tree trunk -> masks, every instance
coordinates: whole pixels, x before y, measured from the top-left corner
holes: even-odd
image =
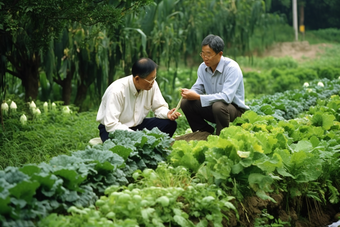
[[[25,101],[36,100],[37,96],[38,98],[39,78],[40,55],[36,51],[32,56],[31,58],[22,58],[24,59],[20,64],[19,62],[20,67],[16,68],[17,71],[22,81],[22,83],[25,89]]]
[[[75,105],[79,107],[79,112],[83,111],[82,110],[82,105],[84,101],[86,98],[88,86],[83,82],[82,81],[78,83],[76,97],[74,103]]]
[[[67,73],[66,78],[62,81],[62,85],[61,85],[63,90],[62,93],[62,98],[64,102],[65,105],[70,105],[71,101],[72,89],[72,80],[74,75],[75,69],[75,65],[73,64],[71,64],[71,69],[66,71],[68,72]]]

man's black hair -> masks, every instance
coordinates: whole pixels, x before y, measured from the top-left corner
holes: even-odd
[[[211,34],[207,36],[206,36],[202,42],[201,46],[203,47],[204,46],[209,45],[210,48],[217,54],[221,51],[223,51],[224,47],[224,42],[221,37],[220,37],[216,35]]]
[[[141,78],[145,78],[152,72],[157,68],[157,64],[152,60],[149,58],[142,58],[140,59],[134,63],[132,67],[132,71],[133,77],[137,76],[137,75]]]

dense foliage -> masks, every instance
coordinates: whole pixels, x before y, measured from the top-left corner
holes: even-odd
[[[89,146],[87,142],[98,134],[95,112],[81,112],[73,106],[67,106],[67,93],[71,104],[71,97],[87,102],[88,108],[97,109],[101,93],[107,84],[116,78],[127,74],[132,61],[139,56],[153,56],[159,63],[158,82],[167,101],[173,106],[179,101],[178,88],[190,87],[195,79],[200,41],[206,32],[222,34],[228,41],[228,56],[248,49],[259,51],[276,40],[290,41],[291,28],[281,24],[283,18],[264,14],[262,1],[237,1],[235,5],[224,2],[209,4],[205,1],[199,1],[192,7],[192,1],[155,1],[155,3],[144,9],[145,17],[127,14],[115,31],[109,32],[96,25],[90,27],[75,23],[62,30],[61,36],[49,43],[50,51],[42,55],[43,60],[39,68],[39,97],[43,102],[23,102],[25,94],[20,81],[6,73],[1,79],[3,103],[9,106],[15,101],[17,108],[8,107],[7,112],[1,111],[0,152],[0,226],[137,226],[279,226],[298,225],[304,221],[316,226],[326,225],[320,221],[328,208],[339,212],[340,188],[339,167],[340,149],[339,46],[335,44],[315,61],[305,60],[302,64],[288,57],[284,59],[248,57],[236,57],[242,68],[251,67],[256,70],[244,72],[247,102],[251,109],[218,136],[211,135],[206,141],[174,141],[159,131],[115,132],[103,145]],[[312,38],[313,42],[338,41],[339,29],[326,29],[307,33],[305,38]],[[184,116],[178,119],[178,128],[175,135],[182,135],[189,128]],[[23,7],[27,14],[17,14],[14,21],[7,18],[4,22],[15,22],[18,17],[42,11],[36,3],[32,9]],[[0,1],[0,12],[15,13],[4,9],[29,2],[16,2],[5,6]],[[232,26],[227,28],[213,25],[222,20],[231,21]],[[122,11],[126,5],[137,1],[121,1],[122,5],[116,6]],[[28,61],[41,62],[36,55],[29,55]],[[260,205],[253,207],[247,202],[255,199]],[[90,94],[85,97],[79,97],[77,91]],[[2,24],[0,24],[0,38],[4,37]],[[15,24],[11,24],[13,32],[17,32]],[[215,9],[225,9],[227,13],[220,12]],[[98,1],[102,6],[108,1]],[[12,65],[8,64],[8,70],[13,70]],[[64,100],[54,103],[48,100]],[[67,90],[76,87],[76,91]],[[54,33],[48,34],[57,37]]]
[[[74,151],[67,155],[58,155],[46,162],[15,167],[10,166],[0,172],[0,220],[3,226],[152,226],[206,226],[245,225],[252,223],[257,226],[274,223],[278,226],[298,223],[298,219],[283,220],[275,211],[279,206],[290,207],[302,216],[304,208],[322,210],[324,206],[339,204],[340,196],[338,164],[339,164],[340,112],[339,84],[340,79],[330,81],[325,79],[321,81],[312,81],[302,89],[254,100],[252,108],[235,121],[218,136],[210,135],[206,141],[177,141],[170,147],[173,140],[157,129],[133,132],[119,131],[110,134],[110,139],[103,144],[87,147],[82,150]],[[251,211],[242,205],[252,195],[272,204],[262,211],[265,216],[257,214],[250,220]],[[282,110],[280,106],[293,107],[292,103],[305,108],[297,109],[295,115],[264,114],[263,110],[280,111],[289,113],[289,109]],[[315,91],[312,102],[297,98],[308,98],[308,93]],[[286,104],[275,105],[280,101]],[[277,205],[280,201],[284,204]]]
[[[103,193],[106,187],[113,185],[119,186],[128,184],[128,179],[132,179],[132,173],[136,170],[143,170],[146,168],[156,168],[158,162],[165,161],[168,154],[168,148],[173,140],[156,128],[150,131],[146,130],[136,132],[116,131],[112,136],[116,139],[109,140],[103,144],[73,152],[69,155],[61,155],[54,157],[48,162],[44,162],[37,164],[28,164],[21,167],[15,167],[9,166],[0,173],[0,218],[1,226],[33,226],[36,221],[52,212],[63,213],[72,205],[83,207],[87,207],[94,204],[100,194]]]
[[[199,59],[198,55],[201,41],[207,34],[212,33],[220,35],[226,41],[226,50],[231,55],[235,56],[250,50],[250,41],[257,28],[261,31],[269,31],[274,27],[285,24],[283,18],[276,14],[268,14],[263,0],[220,1],[213,1],[209,2],[201,0],[194,4],[188,0],[183,1],[169,0],[156,1],[144,7],[149,1],[73,1],[69,4],[62,1],[51,2],[42,0],[37,3],[28,1],[17,1],[0,4],[0,30],[0,37],[2,41],[0,47],[1,61],[1,95],[3,100],[12,80],[18,80],[24,87],[19,92],[24,92],[26,101],[39,99],[45,101],[49,99],[55,101],[56,88],[62,95],[62,100],[67,105],[74,104],[81,108],[85,98],[91,96],[99,99],[105,88],[115,79],[129,74],[133,62],[139,58],[145,56],[152,58],[160,65],[169,69],[173,63],[176,70],[181,64],[190,65],[189,58],[195,62]],[[169,94],[174,93],[177,69],[174,74],[169,76]],[[262,35],[261,40],[266,40],[269,35]],[[229,21],[226,26],[220,21]],[[42,91],[39,97],[39,86]]]

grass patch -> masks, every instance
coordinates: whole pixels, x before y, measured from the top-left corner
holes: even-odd
[[[27,103],[16,100],[18,108],[16,112],[11,112],[4,116],[4,124],[0,131],[0,149],[1,153],[0,158],[0,169],[4,169],[8,166],[20,166],[27,163],[37,163],[49,161],[51,158],[60,154],[67,154],[72,151],[84,149],[87,145],[89,140],[94,137],[98,137],[98,132],[97,128],[98,124],[95,120],[96,118],[96,112],[86,112],[78,113],[76,109],[71,107],[72,112],[67,114],[63,112],[63,105],[57,105],[55,110],[49,109],[47,113],[43,111],[42,103],[37,103],[37,107],[43,112],[38,116],[33,114],[30,110]],[[23,113],[27,116],[27,123],[23,125],[19,120]]]

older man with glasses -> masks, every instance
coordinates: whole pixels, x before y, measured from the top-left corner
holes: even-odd
[[[177,123],[175,120],[180,116],[180,112],[174,112],[175,108],[170,110],[160,91],[159,87],[156,81],[157,64],[152,60],[148,58],[143,58],[136,61],[132,67],[132,75],[121,78],[113,82],[107,89],[104,94],[98,111],[96,120],[100,123],[98,127],[100,136],[103,142],[109,139],[109,133],[118,130],[127,130],[132,131],[141,130],[145,128],[150,130],[155,127],[172,137],[177,127]],[[155,117],[146,118],[150,111],[154,112]]]
[[[222,129],[229,126],[230,122],[241,116],[249,107],[245,103],[243,76],[242,72],[238,64],[233,60],[223,56],[224,41],[219,36],[213,35],[209,35],[202,40],[200,57],[204,60],[199,67],[197,73],[198,78],[191,89],[182,89],[182,97],[181,108],[186,117],[193,132],[200,131],[204,131],[213,134],[219,135]],[[214,127],[216,124],[216,133]]]

